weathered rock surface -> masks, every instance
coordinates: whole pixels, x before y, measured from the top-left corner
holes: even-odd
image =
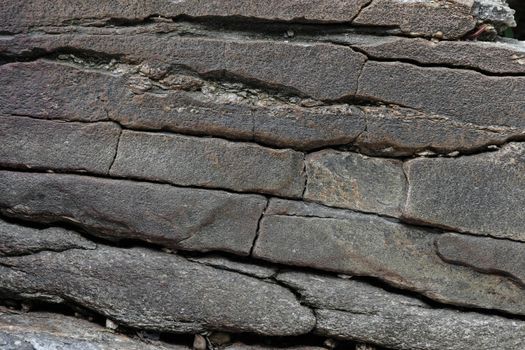
[[[457,39],[462,37],[475,27],[476,21],[471,12],[474,1],[472,0],[433,1],[419,0],[412,1],[400,0],[372,0],[370,5],[362,10],[356,18],[353,23],[357,25],[367,25],[389,27],[397,27],[404,33],[413,36],[433,36],[440,32],[443,37],[447,39]]]
[[[0,219],[0,256],[12,256],[28,254],[46,250],[59,252],[70,249],[95,249],[97,245],[82,237],[77,233],[60,228],[53,227],[45,229],[37,229],[8,223]]]
[[[16,35],[0,42],[0,52],[9,55],[53,53],[66,50],[73,51],[98,53],[104,56],[116,57],[130,64],[154,59],[172,67],[179,67],[205,77],[225,77],[303,95],[322,100],[338,100],[355,94],[357,90],[357,80],[367,57],[347,47],[321,43],[295,43],[283,41],[261,40],[213,39],[200,37],[152,34],[118,35],[111,30],[104,34],[91,35],[87,34],[73,34],[51,35],[42,34],[26,35]]]
[[[124,130],[120,139],[116,158],[110,172],[112,176],[170,182],[175,185],[220,188],[243,192],[262,192],[287,197],[301,197],[304,189],[305,175],[303,171],[303,153],[285,149],[277,150],[249,143],[233,142],[211,138],[200,138],[169,134],[137,132]]]
[[[154,0],[138,1],[134,0],[116,1],[101,3],[90,0],[82,0],[74,5],[67,1],[62,0],[51,3],[44,0],[31,0],[20,4],[6,2],[0,11],[0,17],[6,21],[0,27],[0,31],[11,32],[15,33],[28,30],[35,26],[60,25],[79,23],[87,24],[107,21],[111,19],[117,19],[125,23],[139,22],[153,16],[174,17],[183,15],[193,17],[243,17],[250,19],[308,22],[350,22],[357,14],[370,0],[334,0],[326,1],[321,4],[303,0],[295,0],[284,3],[277,0],[268,0],[250,3],[239,0],[230,1],[220,0],[212,0],[205,3],[195,0],[170,1]]]
[[[211,88],[205,91],[188,91],[173,89],[165,90],[162,94],[146,92],[139,95],[132,90],[129,74],[111,74],[107,72],[83,69],[67,64],[40,60],[35,62],[0,65],[0,73],[5,79],[7,88],[0,91],[0,112],[7,114],[21,114],[39,118],[58,119],[70,121],[91,121],[109,118],[128,128],[159,130],[167,130],[189,134],[218,136],[241,140],[253,140],[271,145],[301,149],[309,149],[332,145],[350,144],[365,128],[365,121],[359,109],[346,105],[306,107],[273,100],[266,93],[266,100],[260,93],[251,99],[231,93],[210,92]],[[168,75],[163,82],[170,80]]]
[[[253,251],[253,257],[284,264],[309,267],[353,275],[376,277],[394,286],[415,291],[435,300],[450,304],[489,309],[496,309],[516,314],[525,314],[524,304],[525,290],[508,277],[480,273],[469,268],[446,263],[436,253],[434,241],[440,235],[431,231],[394,222],[375,216],[356,213],[344,210],[324,208],[316,209],[316,204],[289,204],[291,209],[288,213],[284,202],[271,200],[267,211],[260,223],[259,235]]]
[[[209,256],[195,257],[187,257],[188,260],[201,263],[203,264],[222,269],[241,273],[263,279],[265,278],[269,278],[276,274],[277,268],[269,266],[265,266],[259,263],[244,262],[238,261],[228,257],[224,257],[216,255],[207,255]]]
[[[304,195],[305,199],[336,207],[353,209],[359,211],[377,213],[396,217],[400,215],[401,207],[404,202],[406,194],[406,182],[402,162],[398,160],[375,158],[368,157],[355,153],[326,150],[307,155],[305,162],[308,181]]]
[[[102,314],[115,321],[134,328],[183,333],[200,332],[206,330],[220,330],[242,332],[251,332],[267,335],[291,335],[310,332],[316,322],[311,311],[300,304],[289,290],[278,285],[236,273],[217,269],[188,261],[180,257],[144,249],[122,249],[100,246],[95,250],[71,250],[59,253],[47,252],[20,257],[0,259],[1,289],[17,295],[33,296],[40,299],[42,295],[68,300]]]
[[[240,195],[217,191],[186,188],[178,188],[168,185],[135,182],[126,180],[111,180],[74,175],[42,174],[0,171],[0,212],[10,216],[41,222],[67,222],[75,224],[92,234],[107,238],[122,239],[135,239],[160,244],[169,248],[205,251],[214,250],[222,250],[244,255],[249,254],[256,233],[257,223],[266,204],[266,198],[256,195]]]
[[[353,34],[346,34],[342,35],[330,35],[319,39],[347,45],[365,52],[370,59],[392,60],[403,60],[415,62],[419,64],[436,65],[442,65],[448,67],[455,66],[459,68],[468,68],[496,74],[512,74],[525,73],[525,44],[521,41],[509,39],[501,39],[497,42],[475,41],[433,41],[421,38],[410,38],[395,36],[376,36]]]
[[[5,350],[52,350],[56,349],[83,350],[188,350],[188,347],[164,344],[159,342],[151,344],[119,334],[111,333],[106,329],[85,320],[57,314],[37,312],[33,313],[21,314],[2,312],[0,316],[0,347]]]
[[[405,165],[409,186],[407,201],[402,215],[409,220],[431,225],[446,227],[458,231],[509,239],[525,241],[525,218],[522,213],[525,206],[525,145],[521,143],[509,143],[498,151],[453,159],[417,159],[409,161]]]
[[[362,282],[312,274],[290,272],[277,275],[278,279],[299,291],[304,303],[316,309],[317,321],[315,332],[325,335],[376,344],[395,349],[407,349],[429,350],[500,349],[519,350],[525,346],[525,322],[521,320],[514,320],[496,316],[432,307],[418,299],[389,292]]]
[[[521,129],[525,128],[525,104],[522,100],[521,92],[525,90],[525,77],[504,76],[500,77],[487,76],[480,73],[467,70],[444,68],[419,67],[412,64],[397,62],[378,62],[368,61],[364,68],[360,80],[359,89],[357,96],[365,99],[378,100],[411,108],[424,112],[442,114],[446,116],[450,116],[452,120],[482,125],[496,125],[516,127]]]
[[[514,242],[506,240],[498,240],[489,238],[475,237],[450,233],[440,236],[436,241],[437,254],[444,260],[448,262],[471,267],[479,271],[487,273],[498,273],[509,276],[514,279],[525,287],[525,243]]]
[[[18,116],[14,117],[6,116],[0,116],[0,139],[3,145],[0,149],[0,166],[29,169],[34,168],[86,172],[101,174],[107,174],[115,156],[120,129],[115,123],[67,123],[56,121],[40,120]]]

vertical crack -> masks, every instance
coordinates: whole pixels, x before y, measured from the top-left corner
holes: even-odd
[[[254,239],[252,243],[252,246],[250,250],[249,256],[253,256],[253,254],[257,241],[259,237],[260,232],[260,228],[261,222],[269,206],[270,200],[269,198],[266,198],[266,204],[263,210],[262,209],[261,215],[258,220],[257,222],[256,233]]]
[[[108,176],[111,175],[114,164],[118,155],[119,145],[120,147],[121,138],[123,133],[123,129],[119,126],[119,130],[120,129],[116,144],[115,149],[114,155],[108,170],[107,174]]]

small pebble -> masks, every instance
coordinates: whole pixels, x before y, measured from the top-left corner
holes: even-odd
[[[450,153],[448,153],[448,156],[452,157],[456,157],[461,153],[458,151],[454,151]]]
[[[329,338],[325,340],[323,344],[326,348],[330,349],[334,349],[337,345],[337,341],[333,339]]]
[[[194,340],[193,345],[193,349],[196,350],[206,350],[207,348],[206,340],[202,335],[196,334]]]
[[[118,326],[116,323],[109,319],[106,319],[106,322],[105,327],[111,330],[115,330],[119,327]]]
[[[209,336],[209,340],[215,345],[223,345],[227,344],[231,342],[231,337],[228,333],[220,332],[214,332]]]

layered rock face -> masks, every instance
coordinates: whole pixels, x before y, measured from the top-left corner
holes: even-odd
[[[517,25],[513,10],[501,0],[437,0],[225,1],[163,0],[81,1],[5,0],[0,6],[0,207],[0,349],[56,349],[279,349],[522,350],[525,344],[525,42],[501,36]]]

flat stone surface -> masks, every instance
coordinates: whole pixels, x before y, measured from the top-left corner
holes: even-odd
[[[267,0],[250,3],[240,0],[229,1],[221,0],[213,0],[203,3],[197,0],[168,1],[156,0],[137,1],[135,0],[113,1],[101,3],[91,0],[85,0],[79,1],[73,5],[68,1],[62,0],[51,3],[44,0],[29,0],[22,4],[6,3],[0,11],[0,17],[3,21],[0,31],[15,32],[26,31],[35,26],[52,25],[62,25],[70,23],[84,23],[103,22],[109,19],[117,19],[130,22],[139,22],[151,16],[174,17],[184,15],[192,17],[245,17],[251,19],[310,22],[350,22],[369,0],[334,0],[324,1],[322,5],[306,0],[296,0],[285,2],[274,0]]]
[[[356,18],[353,23],[359,25],[391,27],[395,27],[400,29],[402,33],[412,36],[423,36],[430,37],[435,35],[440,31],[445,39],[458,39],[462,37],[475,27],[476,21],[471,12],[474,1],[470,0],[435,1],[421,0],[408,1],[404,0],[372,0],[371,4],[362,10]]]
[[[375,344],[394,349],[451,350],[478,349],[500,349],[519,350],[525,346],[525,322],[521,320],[511,319],[490,315],[439,308],[434,308],[415,298],[388,292],[382,289],[362,282],[312,274],[290,272],[278,275],[279,280],[297,290],[306,305],[316,308],[317,322],[315,333],[328,336]]]
[[[71,249],[96,249],[96,244],[84,238],[77,233],[60,228],[54,227],[43,229],[37,229],[13,224],[0,220],[0,256],[9,256],[29,254],[45,250],[56,251],[61,251]]]
[[[6,80],[7,88],[0,91],[0,112],[7,114],[21,114],[39,118],[57,119],[71,121],[89,121],[109,118],[128,128],[159,130],[168,130],[187,134],[219,136],[239,140],[252,140],[270,145],[300,149],[310,149],[333,145],[350,144],[365,128],[365,121],[359,109],[346,105],[305,107],[272,99],[268,94],[259,93],[251,98],[242,97],[248,91],[241,91],[236,94],[210,90],[216,86],[210,85],[206,91],[187,91],[167,85],[170,75],[164,79],[167,89],[161,94],[146,92],[138,94],[133,91],[130,82],[134,76],[84,69],[63,63],[39,60],[35,62],[0,65],[0,73]],[[64,83],[69,80],[83,82],[78,84]]]
[[[450,228],[456,231],[467,232],[474,234],[525,241],[525,220],[522,209],[525,208],[525,146],[521,143],[509,143],[496,152],[492,152],[452,159],[417,159],[409,161],[405,165],[409,186],[407,201],[403,214],[406,219],[430,225]]]
[[[278,150],[243,142],[233,142],[211,138],[200,138],[169,134],[137,132],[124,130],[120,139],[116,158],[110,172],[113,176],[169,182],[177,185],[227,189],[242,192],[262,192],[287,197],[300,197],[304,189],[305,175],[303,171],[303,153],[285,149]]]
[[[453,120],[481,125],[492,125],[509,126],[523,129],[525,125],[525,103],[522,99],[521,91],[525,91],[525,77],[517,76],[497,77],[484,75],[475,71],[456,69],[428,67],[421,67],[411,64],[396,62],[378,62],[368,61],[361,76],[357,97],[391,103],[415,109],[421,112],[441,114],[449,117]]]
[[[99,174],[107,174],[116,154],[116,148],[120,132],[120,127],[114,123],[67,123],[55,121],[41,120],[23,117],[0,116],[0,137],[2,144],[0,151],[0,165],[7,167],[30,169],[34,168],[81,172],[89,172]]]
[[[498,273],[509,276],[519,282],[525,289],[525,243],[480,237],[476,237],[450,233],[439,236],[436,240],[436,246],[438,255],[445,261],[452,263],[471,267],[479,271],[487,273]]]
[[[396,217],[400,215],[401,207],[404,202],[406,194],[406,181],[401,160],[373,158],[354,153],[329,150],[324,150],[319,152],[309,154],[306,159],[307,184],[304,199],[317,202],[330,206],[352,209],[365,212],[369,212],[392,216]]]
[[[11,216],[39,222],[67,222],[78,226],[92,234],[106,238],[121,239],[135,239],[160,244],[169,248],[201,251],[218,250],[247,255],[250,251],[256,233],[257,223],[266,204],[266,198],[256,195],[241,195],[218,191],[174,187],[169,185],[136,182],[125,180],[113,180],[74,175],[24,173],[5,171],[0,171],[0,212]]]
[[[152,342],[148,343],[119,334],[112,333],[105,328],[82,319],[57,314],[38,312],[22,314],[3,312],[0,315],[0,346],[5,350],[53,350],[57,349],[80,350],[189,350],[188,347],[167,344],[159,342]]]
[[[367,57],[347,47],[321,43],[298,43],[270,40],[244,40],[153,34],[118,35],[111,27],[102,34],[67,34],[53,35],[41,34],[12,36],[0,42],[0,52],[4,51],[5,55],[18,55],[32,51],[52,53],[65,48],[70,51],[97,52],[110,57],[118,57],[122,62],[133,63],[149,60],[153,57],[158,61],[173,67],[180,67],[204,77],[227,78],[269,88],[277,88],[284,92],[307,96],[322,100],[338,100],[355,95],[359,75]]]
[[[346,210],[328,209],[316,210],[313,204],[302,208],[298,205],[289,204],[291,211],[286,212],[284,202],[271,203],[266,215],[261,219],[259,234],[253,252],[254,257],[282,264],[308,267],[351,275],[369,276],[378,278],[393,286],[417,292],[437,301],[448,304],[487,309],[495,309],[515,314],[525,314],[525,308],[522,301],[525,297],[525,289],[505,276],[481,273],[470,268],[446,263],[436,253],[434,241],[440,235],[431,231],[390,221],[376,216],[350,212]],[[315,218],[317,210],[322,214]],[[335,214],[330,216],[330,210]]]
[[[237,332],[251,332],[263,335],[293,335],[307,333],[314,327],[315,319],[311,310],[299,304],[292,292],[281,286],[237,273],[217,269],[188,261],[181,257],[145,249],[123,249],[99,246],[94,250],[69,250],[61,253],[49,252],[14,258],[0,258],[1,290],[40,299],[46,296],[64,299],[100,313],[120,324],[136,328],[162,332],[195,333],[210,330],[219,330]]]

